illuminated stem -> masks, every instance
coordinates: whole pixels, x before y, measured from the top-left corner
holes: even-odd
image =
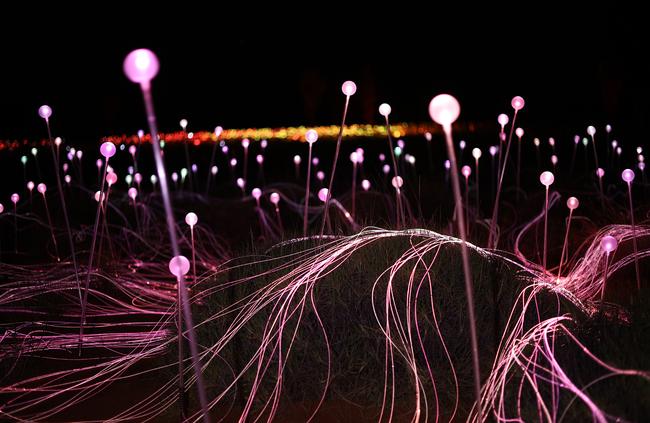
[[[190,165],[189,150],[188,145],[189,139],[187,138],[187,134],[185,135],[184,146],[185,156],[186,160],[186,164],[188,172],[190,187],[190,191],[194,191],[193,183],[192,179],[191,164]],[[152,137],[152,145],[154,139]],[[153,132],[152,135],[153,137]]]
[[[549,189],[546,185],[545,197],[544,218],[544,234],[543,257],[543,268],[546,272],[547,264],[547,238],[548,228],[548,205]]]
[[[479,218],[480,212],[480,197],[479,182],[480,178],[479,169],[479,161],[480,160],[476,159],[476,176],[475,180],[476,184],[476,210],[477,218]]]
[[[357,168],[357,163],[355,162],[353,163],[352,184],[352,189],[351,198],[352,202],[351,206],[351,214],[353,218],[355,217],[356,213],[356,190]]]
[[[636,229],[633,209],[632,194],[631,186],[630,182],[627,182],[628,188],[628,196],[629,200],[630,214],[632,230],[632,237],[634,253],[635,270],[636,274],[637,289],[640,291],[641,287],[640,280],[640,274],[638,260],[638,253],[636,235]]]
[[[521,154],[521,139],[522,138],[518,137],[517,150],[517,160],[516,181],[516,201],[519,202],[520,186],[520,182]]]
[[[561,272],[563,264],[564,257],[567,249],[568,239],[570,228],[572,217],[573,209],[569,209],[569,213],[566,232],[565,235],[560,261],[558,272],[558,277],[557,275],[558,282],[561,275]]]
[[[481,387],[478,346],[477,335],[476,331],[472,279],[469,260],[468,248],[466,242],[466,238],[464,216],[462,209],[462,201],[457,167],[451,132],[451,125],[443,126],[445,134],[448,154],[449,155],[453,193],[457,211],[458,220],[457,222],[461,240],[461,249],[465,286],[467,298],[467,304],[470,327],[470,339],[471,343],[475,393],[477,410],[480,406],[480,395]]]
[[[206,189],[205,194],[208,195],[209,193],[210,185],[212,177],[213,177],[212,172],[212,168],[214,164],[214,161],[216,153],[217,146],[219,143],[219,137],[217,136],[214,144],[212,149],[209,167],[208,168],[208,176],[206,184]]]
[[[308,148],[309,148],[308,155],[307,169],[306,184],[304,205],[303,218],[303,236],[305,237],[307,236],[308,222],[308,210],[310,191],[310,187],[312,152],[312,144],[310,141]]]
[[[389,149],[394,169],[394,176],[399,179],[399,174],[398,170],[397,161],[395,156],[391,134],[391,129],[388,117],[386,114],[385,118],[387,130],[387,135],[389,143]],[[401,190],[398,189],[397,201],[396,208],[396,220],[398,228],[402,226],[402,221],[404,218],[404,214],[402,209],[401,194]]]
[[[180,255],[175,226],[175,221],[171,204],[165,169],[159,145],[156,119],[149,84],[141,85],[152,142],[154,155],[166,217],[173,257]],[[183,275],[178,280],[178,295],[179,307],[182,311],[182,315],[189,335],[189,340],[192,362],[196,378],[197,388],[203,421],[209,423],[208,406],[200,364],[198,358],[198,351],[190,307],[187,297],[187,292]],[[182,332],[179,327],[178,339],[179,347],[179,356],[182,343]],[[182,378],[182,361],[179,357],[179,378]],[[181,313],[179,313],[179,321],[181,318]]]
[[[465,183],[464,202],[466,231],[468,235],[470,231],[469,228],[469,210],[468,212],[469,206],[469,189],[468,178],[466,175],[465,179]]]
[[[603,284],[601,294],[601,302],[605,301],[604,300],[604,296],[606,287],[608,268],[609,262],[609,252],[607,252],[605,256],[605,266],[603,276]]]
[[[191,238],[192,258],[193,276],[193,280],[195,284],[197,281],[196,263],[195,254],[195,248],[194,235],[193,226],[190,226]]]
[[[57,243],[56,238],[54,232],[54,227],[53,227],[51,218],[46,198],[45,193],[43,193],[43,199],[47,218],[50,229],[51,235],[53,242],[57,259],[57,262],[60,262],[60,260]]]

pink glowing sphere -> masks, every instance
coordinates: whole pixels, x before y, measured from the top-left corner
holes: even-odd
[[[61,145],[62,141],[63,140],[59,137],[56,137],[54,141],[55,144],[58,148]]]
[[[575,197],[569,197],[566,203],[567,207],[571,210],[574,210],[579,207],[579,200]]]
[[[552,147],[556,146],[555,145],[555,139],[552,137],[550,137],[548,141],[549,145]]]
[[[397,189],[401,188],[403,185],[403,178],[399,176],[394,176],[391,181],[392,186]]]
[[[635,175],[634,171],[628,168],[623,171],[621,175],[624,182],[630,183],[634,180],[635,176]]]
[[[2,203],[0,203],[0,213],[3,213],[4,209],[4,207]]]
[[[42,194],[46,194],[45,193],[47,189],[46,185],[43,183],[39,183],[37,187],[38,192]]]
[[[35,185],[33,181],[29,181],[27,184],[27,187],[29,191],[32,191],[34,189]]]
[[[540,143],[540,142],[539,138],[534,138],[533,142],[536,147],[539,147]]]
[[[38,112],[39,116],[47,121],[52,114],[52,110],[50,106],[46,105],[43,105],[39,107]]]
[[[316,175],[316,176],[319,181],[323,181],[325,177],[325,175],[323,171],[318,171]]]
[[[491,156],[495,156],[498,151],[497,147],[493,145],[489,147],[489,152]]]
[[[218,167],[215,165],[214,167],[213,165],[210,171],[213,176],[217,174],[218,170]]]
[[[248,138],[244,138],[241,143],[243,148],[246,149],[248,148],[250,144],[250,140]]]
[[[451,166],[451,164],[450,160],[445,160],[444,162],[444,166],[446,170],[449,170]]]
[[[299,165],[301,162],[301,157],[299,155],[295,155],[293,159],[293,161],[295,165]]]
[[[317,157],[313,157],[312,161],[312,165],[314,166],[318,166],[319,164],[319,158]]]
[[[358,154],[356,152],[352,152],[350,155],[350,160],[353,164],[357,164],[358,160]]]
[[[345,81],[342,85],[342,90],[343,94],[349,97],[355,94],[357,89],[356,84],[352,81]]]
[[[178,174],[177,172],[173,172],[171,175],[171,178],[173,182],[177,182],[178,180]]]
[[[525,106],[525,102],[523,98],[519,96],[514,96],[511,102],[511,105],[515,111],[519,111],[520,110]]]
[[[140,184],[142,180],[142,175],[139,173],[135,173],[134,178],[135,182],[138,184]]]
[[[97,159],[96,162],[96,166],[99,170],[102,167],[103,163],[104,162],[100,159]]]
[[[616,250],[618,243],[616,239],[612,236],[607,235],[603,237],[600,242],[601,248],[606,254],[608,254],[615,250]]]
[[[13,203],[16,204],[20,199],[20,198],[19,194],[15,193],[13,193],[10,198]]]
[[[116,151],[116,147],[115,146],[112,142],[108,141],[105,141],[100,147],[100,151],[101,155],[107,159],[115,155]]]
[[[641,163],[637,163],[639,164],[637,165],[639,169],[643,172],[645,168],[645,163],[643,162],[639,162]]]
[[[405,145],[405,143],[402,139],[398,139],[397,141],[397,145],[400,149],[404,149]]]
[[[539,179],[542,184],[543,185],[547,187],[554,183],[554,176],[552,172],[548,171],[543,171],[545,172],[542,172]]]
[[[187,274],[190,268],[190,264],[189,260],[185,257],[181,255],[172,258],[169,263],[169,269],[172,274],[178,279]]]
[[[388,174],[390,171],[390,166],[388,164],[384,164],[386,165],[383,165],[382,170],[384,174]]]
[[[187,119],[181,119],[179,123],[182,129],[185,130],[188,124],[188,123]]]
[[[243,189],[245,186],[245,181],[244,179],[240,177],[241,178],[237,178],[236,183],[238,187]]]
[[[157,75],[159,68],[159,63],[155,54],[151,51],[147,49],[137,49],[128,54],[123,63],[123,69],[126,75],[131,81],[148,87],[150,81]]]
[[[552,165],[556,165],[558,161],[558,157],[556,155],[552,155],[551,157],[551,161]]]
[[[516,128],[515,133],[518,138],[521,139],[524,134],[524,130],[523,129],[519,127],[520,128]]]
[[[262,141],[261,139],[260,145],[262,149],[265,149],[267,147],[268,143],[269,142],[265,139],[263,139]]]
[[[321,188],[318,192],[318,197],[320,201],[325,202],[326,202],[329,196],[329,192],[327,188]]]
[[[472,151],[472,155],[477,161],[482,155],[482,150],[481,152],[480,148],[474,148]]]
[[[102,201],[105,197],[105,194],[101,193],[100,191],[96,191],[95,195],[94,196],[95,201],[98,202],[100,201],[100,194],[102,199]]]
[[[236,158],[232,158],[230,161],[230,165],[231,167],[235,167],[237,164],[237,160]]]
[[[588,145],[589,140],[586,137],[582,139],[582,142],[585,147]]]
[[[619,157],[622,153],[622,149],[620,146],[616,148],[616,152],[618,156],[619,154]]]
[[[468,166],[466,165],[461,168],[461,174],[467,178],[471,175],[471,168]]]
[[[637,160],[640,162],[644,162],[644,156],[641,154],[640,153],[637,157]]]
[[[498,123],[503,127],[508,124],[509,120],[509,119],[508,115],[504,114],[500,114],[497,119]]]
[[[113,172],[109,172],[106,176],[106,181],[111,187],[111,185],[116,183],[118,179],[117,175]]]
[[[220,126],[216,126],[214,132],[216,137],[218,137],[222,134],[223,130],[224,129]]]
[[[198,220],[198,216],[193,212],[190,212],[186,214],[185,219],[186,224],[192,227],[197,224]]]
[[[78,150],[76,153],[76,156],[78,160],[81,160],[83,155],[83,151],[82,150]]]
[[[575,135],[574,138],[574,144],[578,144],[580,141],[580,137],[579,135]]]
[[[596,171],[596,173],[597,177],[602,178],[605,174],[605,173],[604,169],[600,168],[599,167]]]
[[[364,190],[367,191],[370,189],[371,185],[370,181],[366,179],[364,179],[363,181],[362,179],[361,185]]]
[[[251,193],[253,197],[255,200],[259,200],[262,195],[262,193],[261,189],[257,188],[254,188]]]
[[[129,153],[133,156],[135,156],[136,151],[136,147],[135,145],[131,145],[129,148]]]
[[[378,155],[380,161],[383,162],[384,162],[386,158],[385,154],[381,153],[380,152],[379,157]]]
[[[66,175],[65,174],[64,179],[67,184],[70,184],[71,180],[71,176],[70,175]]]
[[[379,114],[385,117],[389,117],[387,116],[390,115],[391,111],[392,110],[390,105],[386,103],[382,103],[379,107]]]
[[[459,143],[459,148],[462,150],[464,150],[466,146],[466,141],[462,140]]]
[[[63,171],[66,172],[67,172],[69,167],[68,163],[64,163],[62,166]]]
[[[135,200],[137,196],[137,190],[135,187],[131,187],[127,192],[128,196],[133,200]]]
[[[276,205],[278,204],[280,200],[280,195],[276,192],[274,192],[270,194],[270,200],[272,204]]]
[[[609,133],[610,133],[612,129],[611,125],[607,124],[605,127],[606,132]]]
[[[256,157],[256,159],[257,163],[261,165],[262,163],[263,165],[264,160],[264,156],[260,154],[259,153]]]
[[[443,126],[450,126],[458,117],[460,113],[460,106],[457,100],[453,96],[446,94],[440,94],[432,99],[429,105],[429,114],[433,121]]]
[[[228,146],[226,145],[222,145],[221,148],[221,150],[223,154],[227,154],[229,150]]]
[[[309,129],[305,134],[305,140],[310,144],[312,144],[317,141],[318,137],[318,134],[316,130],[312,129]]]
[[[425,132],[425,138],[427,141],[431,141],[432,139],[432,134],[429,132]]]
[[[588,126],[587,131],[587,133],[591,136],[593,136],[596,132],[596,128],[593,126]]]

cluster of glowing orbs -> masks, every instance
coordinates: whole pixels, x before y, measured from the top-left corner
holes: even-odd
[[[385,117],[389,117],[387,116],[390,115],[391,111],[392,110],[390,105],[386,103],[382,103],[379,107],[379,114]]]
[[[607,235],[609,236],[604,236],[601,240],[600,245],[602,250],[607,254],[611,253],[612,252],[616,249],[618,245],[618,241],[612,236]]]
[[[155,54],[151,51],[147,49],[137,49],[128,54],[123,63],[123,68],[126,75],[132,82],[146,85],[157,75],[159,68],[159,63]]]
[[[453,96],[446,94],[440,94],[432,99],[429,105],[429,114],[433,121],[443,126],[448,126],[455,122],[460,113],[460,106],[457,100]]]
[[[354,95],[356,92],[357,88],[356,84],[352,81],[345,81],[342,85],[342,90],[343,94],[349,97],[350,96]]]
[[[190,268],[190,264],[189,260],[185,257],[181,255],[172,258],[169,263],[169,269],[172,274],[178,279],[187,274]]]
[[[43,105],[39,107],[38,112],[39,116],[47,121],[52,114],[52,110],[50,106],[46,105]]]
[[[320,201],[325,202],[326,202],[329,196],[329,190],[326,188],[321,188],[318,192],[318,197]]]
[[[566,203],[567,207],[571,210],[574,210],[578,208],[579,206],[579,201],[575,196],[574,198],[573,196],[568,198]]]
[[[100,147],[100,152],[102,156],[108,159],[109,158],[115,155],[116,151],[115,145],[111,142],[109,141],[105,141]]]
[[[312,144],[318,140],[318,134],[316,130],[312,129],[309,130],[305,132],[305,140],[310,144]]]
[[[186,224],[192,227],[197,224],[198,220],[198,216],[193,212],[190,212],[186,214],[185,219]]]
[[[624,182],[630,183],[634,180],[635,176],[635,175],[634,171],[628,168],[628,169],[623,170],[621,176]]]
[[[547,187],[554,183],[554,176],[552,172],[548,171],[543,171],[545,172],[542,172],[539,179],[542,185],[543,185]]]
[[[519,96],[515,96],[511,101],[511,105],[514,110],[517,111],[521,110],[525,106],[525,102],[523,98]]]

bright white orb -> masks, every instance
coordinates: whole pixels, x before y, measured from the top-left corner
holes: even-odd
[[[190,261],[185,257],[181,255],[174,257],[170,260],[169,265],[169,269],[172,274],[178,279],[187,274],[189,270],[190,266]]]
[[[600,245],[601,245],[601,249],[607,254],[611,253],[612,251],[616,250],[618,243],[616,239],[612,236],[607,235],[609,236],[602,237]]]
[[[47,121],[52,114],[52,110],[50,106],[46,105],[43,105],[39,107],[38,112],[39,116]]]
[[[45,193],[47,189],[46,185],[43,183],[39,183],[37,187],[38,192],[42,194],[46,194]]]
[[[190,212],[186,214],[185,219],[186,224],[192,227],[197,224],[198,220],[198,216],[193,212]]]
[[[520,110],[524,107],[525,103],[524,99],[523,98],[519,96],[516,96],[512,99],[511,104],[511,105],[515,111],[519,111]]]
[[[386,103],[382,103],[379,107],[379,114],[385,117],[389,117],[387,116],[390,115],[391,111],[392,110],[390,105]]]
[[[151,51],[147,49],[137,49],[128,54],[123,63],[123,69],[126,75],[132,82],[141,84],[147,87],[150,81],[157,75],[159,68],[159,63],[155,54]]]
[[[321,188],[318,193],[318,197],[322,202],[326,202],[329,196],[329,192],[327,188]]]
[[[628,183],[632,182],[634,180],[635,176],[635,175],[634,171],[628,168],[623,171],[621,175],[623,180],[624,181]]]
[[[575,197],[569,197],[566,204],[569,209],[574,210],[579,207],[579,200]]]
[[[342,90],[343,94],[349,97],[355,94],[357,89],[356,84],[352,81],[345,81],[342,85]]]
[[[593,126],[588,126],[587,131],[587,133],[591,136],[593,136],[596,132],[596,128]]]
[[[312,129],[309,129],[305,134],[305,140],[310,144],[312,144],[317,141],[318,137],[318,134],[316,130]]]
[[[453,96],[446,94],[440,94],[432,99],[429,105],[429,114],[433,121],[443,126],[448,126],[455,122],[460,113],[460,106],[457,100]]]
[[[542,184],[543,185],[547,187],[554,183],[554,177],[553,173],[549,171],[544,171],[546,172],[542,172],[539,179]]]

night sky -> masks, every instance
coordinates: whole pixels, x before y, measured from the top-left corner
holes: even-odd
[[[477,14],[471,19],[456,11],[446,18],[443,13],[419,14],[415,11],[387,11],[378,25],[357,24],[356,18],[346,23],[335,18],[317,21],[293,19],[280,23],[273,19],[256,24],[234,14],[212,20],[188,13],[186,25],[182,19],[157,19],[155,35],[138,19],[125,17],[118,25],[114,19],[101,22],[90,19],[64,23],[33,22],[41,35],[35,43],[19,35],[33,27],[21,25],[3,28],[0,49],[0,139],[44,137],[44,127],[36,112],[39,105],[50,104],[54,110],[52,121],[54,132],[77,144],[96,143],[102,135],[132,133],[146,125],[139,90],[122,73],[122,60],[133,48],[148,47],[158,54],[162,68],[153,85],[155,102],[162,131],[178,129],[178,120],[188,118],[190,130],[209,130],[218,124],[228,128],[296,125],[337,124],[344,101],[339,87],[344,80],[353,79],[359,87],[351,102],[350,122],[379,123],[377,107],[382,101],[392,104],[394,121],[428,121],[427,104],[433,96],[444,91],[457,96],[462,106],[461,120],[495,121],[498,113],[510,111],[510,99],[517,94],[527,99],[524,124],[551,135],[556,128],[577,132],[590,124],[611,123],[620,133],[638,137],[650,127],[648,44],[641,14],[605,8],[585,17],[552,10],[515,18]]]

